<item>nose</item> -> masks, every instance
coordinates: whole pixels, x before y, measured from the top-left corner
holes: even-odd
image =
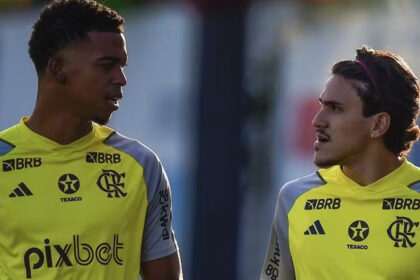
[[[327,127],[327,122],[325,118],[323,112],[323,110],[322,107],[314,117],[312,121],[312,126],[315,128],[323,128]]]
[[[115,76],[114,77],[113,83],[116,84],[120,86],[125,86],[127,83],[127,79],[124,73],[123,68],[119,68],[116,72]]]

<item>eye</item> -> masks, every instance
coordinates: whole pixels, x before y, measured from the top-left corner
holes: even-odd
[[[329,104],[327,108],[329,111],[333,112],[337,112],[341,111],[341,107],[337,106],[337,104],[331,103],[333,104]]]
[[[112,70],[115,64],[116,63],[102,63],[101,66],[104,70],[108,71]]]

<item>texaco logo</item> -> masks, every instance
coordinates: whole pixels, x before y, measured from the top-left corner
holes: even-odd
[[[369,229],[368,224],[364,221],[360,220],[356,220],[358,221],[355,221],[349,226],[348,231],[349,237],[354,241],[358,242],[362,241],[366,239],[369,233]]]
[[[125,178],[125,173],[119,173],[113,170],[103,170],[103,172],[99,177],[97,181],[97,184],[99,188],[103,191],[107,193],[107,197],[110,198],[116,197],[114,198],[124,197],[128,194],[127,193],[123,191],[124,185],[123,178]]]
[[[70,174],[63,174],[58,180],[58,186],[60,190],[64,193],[69,194],[73,194],[77,192],[80,187],[80,182],[76,175]]]

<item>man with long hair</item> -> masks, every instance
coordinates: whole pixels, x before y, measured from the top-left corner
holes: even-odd
[[[420,267],[417,261],[420,257],[419,233],[420,211],[420,169],[409,162],[406,158],[414,141],[418,139],[420,131],[417,122],[419,107],[419,85],[416,77],[401,57],[390,52],[376,50],[365,46],[357,50],[356,60],[340,61],[333,66],[332,73],[319,97],[320,109],[312,121],[316,134],[314,163],[321,168],[316,173],[291,181],[282,187],[278,197],[267,255],[260,279],[312,279],[326,280],[347,279],[400,279],[411,280],[420,279]]]

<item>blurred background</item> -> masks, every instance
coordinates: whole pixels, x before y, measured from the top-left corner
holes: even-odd
[[[109,125],[124,134],[138,139],[150,147],[160,156],[171,181],[173,196],[174,226],[180,247],[185,279],[258,280],[265,255],[277,193],[284,182],[316,170],[312,163],[314,132],[310,123],[318,108],[317,100],[334,62],[343,59],[355,59],[355,49],[367,44],[374,48],[390,50],[403,56],[416,74],[420,75],[420,61],[417,56],[420,45],[419,19],[420,1],[410,0],[366,0],[362,1],[328,0],[263,1],[241,0],[100,0],[125,16],[127,45],[129,57],[126,73],[128,81],[120,108]],[[0,0],[0,131],[18,122],[21,116],[31,114],[35,102],[37,85],[36,74],[27,53],[27,43],[32,25],[46,1],[22,0]],[[416,145],[410,156],[411,161],[420,164],[420,150]]]

